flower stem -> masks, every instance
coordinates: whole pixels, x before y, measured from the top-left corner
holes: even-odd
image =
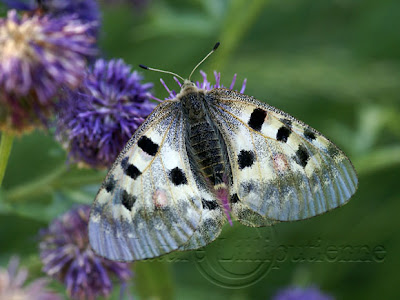
[[[22,184],[7,191],[6,194],[6,198],[8,202],[17,202],[29,201],[32,197],[47,193],[48,193],[54,190],[53,184],[55,180],[65,174],[66,170],[66,165],[61,165],[48,174],[38,179],[31,182]]]
[[[84,185],[99,184],[104,179],[105,175],[103,172],[97,172],[90,174],[77,175],[73,177],[66,176],[68,169],[66,164],[63,164],[54,169],[53,171],[42,177],[29,183],[25,183],[21,185],[14,187],[7,191],[5,199],[9,202],[20,202],[20,203],[28,201],[34,196],[40,196],[66,187],[69,188],[78,188]]]
[[[1,136],[0,149],[0,187],[1,187],[5,172],[10,154],[14,138],[14,135],[6,132],[3,132]]]

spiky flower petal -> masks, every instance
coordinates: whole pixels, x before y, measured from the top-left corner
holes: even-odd
[[[333,300],[335,299],[331,296],[326,294],[316,287],[300,288],[302,287],[289,287],[279,291],[273,298],[272,296],[272,300]]]
[[[24,287],[24,284],[27,278],[28,274],[27,270],[23,268],[19,268],[19,260],[17,257],[13,257],[10,261],[7,270],[0,268],[0,299],[9,300],[61,300],[60,296],[46,289],[46,286],[48,282],[47,280],[43,278],[35,280],[28,285]]]
[[[90,210],[90,206],[82,205],[71,210],[53,221],[48,228],[41,232],[40,252],[40,256],[44,265],[43,270],[50,276],[57,279],[65,284],[69,296],[75,299],[94,299],[98,296],[108,296],[112,290],[113,286],[110,276],[112,275],[117,278],[120,283],[126,282],[132,275],[129,264],[111,261],[97,256],[92,250],[89,244],[88,237],[88,223]]]
[[[203,81],[196,81],[195,83],[197,87],[197,88],[201,89],[210,90],[216,88],[228,88],[224,86],[221,82],[221,73],[216,71],[214,71],[215,82],[213,85],[207,78],[207,74],[203,71],[199,71],[202,76]],[[177,93],[175,90],[170,90],[162,79],[160,79],[161,82],[169,94],[169,96],[165,99],[172,99],[176,97]],[[230,84],[229,89],[233,90],[236,82],[237,74],[235,74]],[[247,82],[247,79],[244,79],[242,86],[239,93],[243,93],[245,90]],[[181,88],[182,83],[176,78],[174,77],[175,80]],[[160,101],[159,99],[153,98],[155,99]]]
[[[39,13],[48,15],[52,17],[61,17],[74,15],[83,23],[95,23],[95,25],[91,27],[90,32],[95,36],[97,36],[100,23],[100,10],[97,0],[26,0],[24,1],[20,0],[1,0],[10,8],[24,11],[28,11],[32,13]]]

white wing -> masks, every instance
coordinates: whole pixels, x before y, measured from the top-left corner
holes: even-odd
[[[113,260],[128,261],[144,259],[158,256],[176,250],[189,242],[191,238],[202,223],[202,192],[196,184],[185,150],[184,127],[179,102],[165,101],[155,109],[151,115],[130,140],[115,162],[96,197],[92,207],[89,225],[89,237],[92,248],[99,255]]]
[[[219,235],[221,231],[223,226],[226,222],[226,218],[221,208],[211,193],[200,187],[203,196],[202,201],[202,219],[197,229],[193,235],[190,239],[185,245],[181,246],[179,250],[183,251],[187,250],[191,250],[200,248],[210,243],[216,239]]]
[[[356,173],[349,159],[330,141],[315,130],[285,113],[245,95],[233,91],[222,89],[215,89],[208,93],[210,97],[212,117],[219,127],[227,145],[232,170],[233,184],[231,188],[233,212],[242,223],[252,226],[262,226],[268,224],[268,219],[280,221],[290,221],[308,218],[345,204],[355,192],[358,182]],[[246,208],[253,213],[243,213]],[[264,225],[262,218],[267,218]]]

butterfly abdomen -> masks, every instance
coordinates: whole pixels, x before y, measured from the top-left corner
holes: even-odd
[[[217,127],[211,119],[205,106],[206,100],[203,93],[190,93],[182,98],[186,123],[187,145],[189,155],[191,159],[193,168],[195,168],[195,173],[200,175],[200,180],[215,196],[226,215],[231,224],[229,213],[230,212],[228,180],[230,177],[230,170],[226,147],[223,139]]]
[[[224,144],[218,132],[214,127],[211,122],[205,120],[194,124],[190,124],[189,137],[191,151],[197,168],[199,169],[205,183],[216,197],[228,219],[228,221],[232,224],[229,213],[231,211],[229,201],[228,178],[228,173],[226,163],[226,155],[224,155]]]
[[[186,136],[188,152],[190,154],[192,162],[196,169],[196,173],[200,173],[204,182],[210,187],[224,183],[223,176],[227,174],[226,159],[224,153],[226,147],[220,134],[216,126],[212,121],[205,106],[206,101],[204,93],[198,92],[193,92],[191,91],[183,95],[181,99],[185,123],[186,123]]]
[[[204,177],[207,180],[213,185],[217,185],[223,183],[224,169],[225,169],[222,149],[220,139],[212,126],[208,122],[204,121],[202,123],[190,124],[189,136],[190,146],[196,163]]]

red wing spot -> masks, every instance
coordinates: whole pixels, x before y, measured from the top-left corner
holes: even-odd
[[[273,166],[275,170],[279,172],[283,172],[287,170],[288,168],[288,162],[285,155],[284,155],[280,153],[278,154],[274,154],[273,157]]]
[[[153,201],[154,204],[157,209],[164,208],[168,206],[168,198],[166,193],[165,190],[159,189],[154,192],[152,197]]]

